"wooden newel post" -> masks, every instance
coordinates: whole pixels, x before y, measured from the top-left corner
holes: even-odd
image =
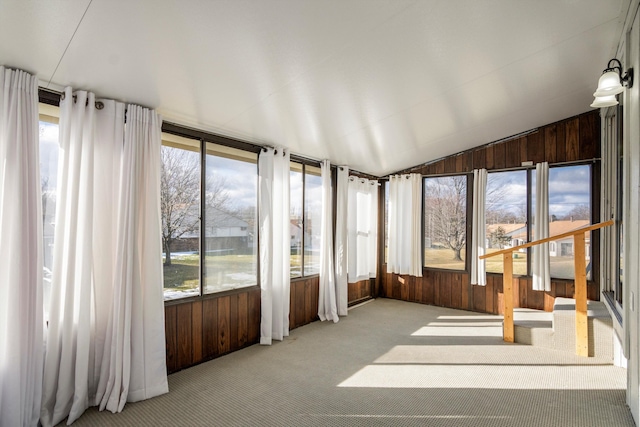
[[[588,328],[587,305],[586,270],[585,257],[585,237],[584,233],[574,234],[574,276],[575,280],[576,328],[576,354],[580,356],[588,357],[589,343]]]
[[[514,330],[513,307],[513,261],[512,252],[503,253],[503,293],[504,309],[503,332],[503,341],[514,343]]]

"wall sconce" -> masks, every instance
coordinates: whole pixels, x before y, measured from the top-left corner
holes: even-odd
[[[609,61],[607,66],[599,80],[598,86],[594,95],[595,99],[591,106],[595,108],[600,108],[618,105],[616,95],[624,91],[624,86],[631,88],[633,84],[633,68],[628,69],[626,73],[622,76],[622,66],[619,60],[615,58]]]

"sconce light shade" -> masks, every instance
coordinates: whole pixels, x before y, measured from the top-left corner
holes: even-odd
[[[633,87],[633,69],[629,69],[623,74],[622,65],[618,59],[612,58],[603,73],[599,79],[598,86],[594,94],[595,100],[590,106],[596,108],[600,108],[618,105],[616,95],[623,92],[625,86],[629,88]]]
[[[601,75],[599,80],[597,89],[595,93],[594,92],[594,97],[601,97],[615,95],[621,93],[624,89],[621,83],[620,75],[615,71],[608,71]]]
[[[601,108],[613,106],[620,104],[617,100],[615,95],[608,95],[606,96],[596,96],[595,100],[594,101],[590,106],[594,108]]]

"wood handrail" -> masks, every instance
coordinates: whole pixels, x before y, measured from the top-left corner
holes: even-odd
[[[585,237],[584,233],[601,228],[614,225],[614,220],[604,222],[583,227],[564,233],[520,245],[480,256],[479,259],[484,259],[495,256],[503,255],[503,339],[507,342],[515,342],[515,334],[513,314],[514,301],[513,288],[513,251],[572,236],[574,241],[574,277],[576,316],[576,353],[581,356],[589,357],[589,340],[588,329],[586,271],[585,258]]]
[[[613,225],[615,220],[609,220],[609,221],[593,224],[575,229],[575,230],[570,231],[553,236],[537,240],[510,248],[502,249],[502,250],[479,256],[479,259],[484,259],[516,251],[520,249],[526,248],[553,241],[563,238],[580,234],[590,231]]]

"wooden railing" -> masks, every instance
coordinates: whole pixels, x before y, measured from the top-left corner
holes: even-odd
[[[587,303],[586,271],[585,256],[585,233],[594,230],[613,225],[614,220],[604,222],[583,227],[564,233],[520,245],[480,256],[480,260],[496,256],[503,255],[503,302],[504,306],[503,341],[508,342],[514,342],[513,295],[513,251],[572,236],[574,240],[574,270],[576,313],[576,354],[587,357],[589,347],[588,336]]]

